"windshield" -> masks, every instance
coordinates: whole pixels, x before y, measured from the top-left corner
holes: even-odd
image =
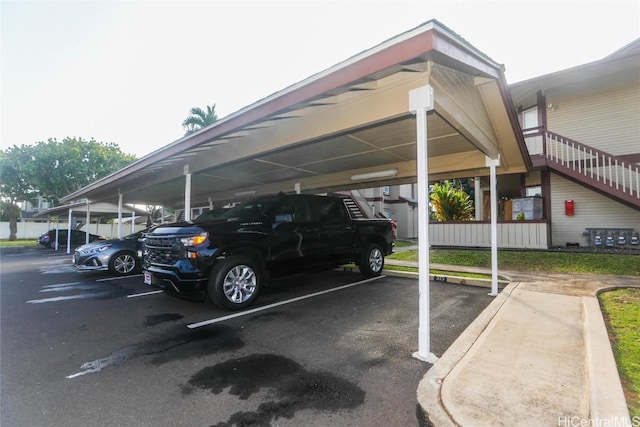
[[[271,209],[281,198],[275,197],[267,197],[265,198],[256,199],[245,203],[239,204],[232,208],[221,214],[218,218],[230,220],[253,220],[258,219],[265,215],[267,215]]]
[[[220,217],[223,213],[227,212],[230,208],[222,208],[220,209],[215,209],[207,211],[196,217],[194,221],[202,221],[216,219]]]

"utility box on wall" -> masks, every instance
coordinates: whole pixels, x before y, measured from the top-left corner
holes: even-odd
[[[568,216],[574,216],[575,212],[575,204],[574,200],[565,200],[565,215]]]
[[[524,220],[536,220],[543,219],[543,198],[539,197],[527,197],[525,198],[512,199],[512,219],[516,220],[520,214],[524,214]]]

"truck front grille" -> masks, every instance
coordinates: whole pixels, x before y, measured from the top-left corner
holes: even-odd
[[[162,265],[172,265],[182,258],[182,246],[178,237],[156,237],[147,235],[145,239],[145,260],[151,264]]]

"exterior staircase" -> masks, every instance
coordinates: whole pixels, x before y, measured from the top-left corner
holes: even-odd
[[[542,131],[534,134],[525,134],[525,140],[534,165],[539,166],[547,166],[559,174],[567,178],[637,210],[640,210],[640,165],[628,161],[623,158],[616,156],[548,131]]]
[[[365,198],[361,196],[357,190],[355,191],[342,191],[333,193],[335,196],[343,198],[345,204],[351,216],[351,218],[356,219],[371,218],[371,210]]]

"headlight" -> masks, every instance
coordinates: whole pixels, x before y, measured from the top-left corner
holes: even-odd
[[[180,241],[185,247],[190,247],[199,245],[204,242],[207,238],[208,237],[208,233],[206,232],[201,233],[201,234],[184,238],[181,238]]]
[[[101,252],[108,249],[113,245],[109,244],[105,244],[98,246],[83,250],[81,252],[82,255],[89,255]]]

